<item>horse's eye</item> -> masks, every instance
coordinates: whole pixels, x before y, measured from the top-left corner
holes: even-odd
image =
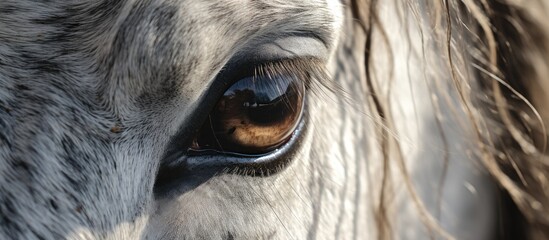
[[[191,146],[191,150],[211,150],[241,154],[262,154],[273,150],[285,143],[291,136],[300,120],[304,103],[304,96],[305,88],[302,80],[292,76],[283,75],[281,76],[256,76],[243,78],[230,87],[219,100]]]

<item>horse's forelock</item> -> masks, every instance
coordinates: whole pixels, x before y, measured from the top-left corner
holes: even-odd
[[[457,1],[405,1],[396,4],[402,11],[402,20],[406,21],[408,15],[414,16],[423,36],[436,46],[426,44],[427,40],[422,40],[419,50],[426,58],[435,58],[446,63],[427,70],[439,75],[440,81],[447,78],[443,75],[450,74],[454,89],[450,90],[461,97],[457,107],[467,112],[469,124],[473,126],[477,154],[494,179],[511,198],[528,224],[523,225],[517,216],[506,214],[499,215],[503,222],[513,218],[515,226],[525,226],[524,233],[535,239],[548,237],[549,219],[546,214],[549,210],[549,195],[546,190],[548,182],[549,168],[546,157],[548,112],[546,104],[549,86],[546,82],[549,66],[549,24],[544,19],[544,14],[549,8],[544,1]],[[355,17],[359,19],[365,32],[379,31],[383,35],[388,34],[378,16],[380,2],[375,0],[357,0],[352,2]],[[387,126],[394,125],[389,121],[398,121],[389,117],[390,104],[380,96],[374,95],[377,111]],[[391,228],[385,208],[380,205],[378,209],[378,230],[382,238],[389,235]],[[366,52],[367,67],[376,56],[370,54],[372,49],[377,48],[376,44],[386,45],[390,56],[392,47],[388,41],[370,43]],[[426,217],[425,224],[439,232],[444,231]],[[437,50],[441,55],[434,56],[424,52]],[[395,141],[381,147],[388,148],[391,143],[398,149],[399,142]],[[376,91],[374,86],[369,84],[372,91]],[[513,207],[509,207],[506,211],[512,212]],[[419,210],[428,215],[425,209]],[[368,75],[369,82],[373,76]],[[380,199],[381,203],[387,199]]]

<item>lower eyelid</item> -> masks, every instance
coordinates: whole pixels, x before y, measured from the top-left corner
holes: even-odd
[[[262,177],[272,175],[284,169],[295,159],[295,155],[305,147],[302,143],[304,138],[309,136],[308,118],[304,117],[292,135],[289,141],[276,150],[267,154],[259,155],[251,155],[205,151],[193,151],[194,153],[183,155],[171,160],[169,164],[163,165],[159,170],[158,176],[155,185],[155,195],[160,198],[171,195],[175,192],[179,191],[181,183],[190,182],[189,178],[195,181],[197,177],[211,176],[216,174],[225,173],[257,176]],[[185,183],[181,187],[186,188]]]
[[[227,152],[223,152],[210,150],[189,150],[190,155],[184,156],[182,160],[189,169],[206,167],[211,166],[247,165],[250,164],[269,164],[287,155],[295,149],[295,147],[299,148],[299,143],[308,130],[307,122],[308,122],[307,118],[304,116],[293,133],[288,141],[277,149],[266,154],[243,154]]]

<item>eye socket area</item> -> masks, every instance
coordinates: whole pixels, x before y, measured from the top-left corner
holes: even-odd
[[[276,149],[288,141],[301,119],[303,112],[306,88],[307,74],[297,74],[297,71],[276,71],[272,68],[259,67],[252,76],[243,77],[228,88],[219,100],[203,125],[189,150],[190,153],[195,153],[212,151],[226,153],[259,155],[268,153]]]
[[[181,182],[196,182],[196,177],[210,176],[222,171],[235,170],[237,174],[266,176],[278,172],[294,160],[295,153],[304,146],[303,141],[310,131],[308,126],[307,95],[311,93],[320,93],[325,90],[330,90],[329,77],[325,60],[314,57],[296,58],[270,61],[257,64],[228,64],[224,70],[220,72],[198,105],[208,107],[191,116],[186,125],[174,138],[167,148],[163,163],[160,166],[155,184],[156,194],[161,196]]]

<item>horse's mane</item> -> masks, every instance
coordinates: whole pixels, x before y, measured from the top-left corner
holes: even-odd
[[[523,227],[512,234],[524,234],[530,238],[539,239],[549,238],[549,198],[548,192],[549,160],[547,156],[547,125],[549,118],[545,105],[549,64],[549,25],[543,14],[549,9],[545,1],[489,0],[476,1],[466,0],[437,1],[395,1],[403,14],[413,15],[423,36],[429,35],[436,44],[430,47],[422,41],[421,51],[434,48],[443,54],[436,56],[446,63],[442,69],[435,70],[439,75],[450,74],[455,93],[459,96],[458,111],[464,111],[472,127],[477,156],[502,190],[501,199],[512,199],[510,205],[500,213],[502,223],[512,218],[516,228]],[[375,71],[370,64],[374,56],[369,53],[371,49],[377,48],[376,44],[391,44],[387,41],[380,43],[367,40],[365,58],[367,86],[372,93],[370,104],[374,106],[380,119],[389,129],[393,124],[390,114],[388,100],[384,99],[372,76]],[[376,32],[385,37],[384,23],[377,15],[379,2],[375,0],[353,0],[350,7],[367,37]],[[380,239],[390,238],[390,226],[383,191],[388,177],[384,177],[376,216]],[[383,152],[399,151],[399,142],[386,133],[379,137]],[[442,233],[426,211],[418,197],[412,197],[423,214],[424,224]],[[385,162],[389,161],[389,154],[385,154]],[[408,190],[415,196],[411,184]],[[384,176],[390,175],[387,166]],[[425,58],[433,57],[423,52]],[[397,169],[404,166],[397,164]],[[406,182],[411,180],[405,176]]]

